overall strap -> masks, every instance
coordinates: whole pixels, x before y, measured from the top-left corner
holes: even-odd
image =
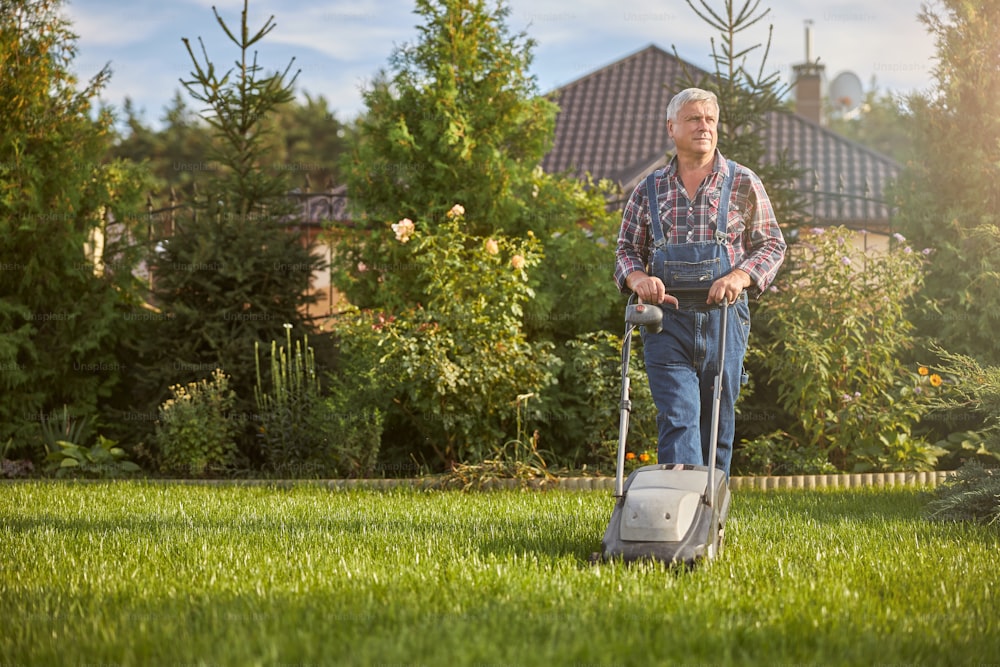
[[[717,217],[716,230],[714,236],[716,242],[723,246],[727,241],[727,226],[729,206],[735,177],[736,165],[733,160],[727,160],[728,174],[723,181]]]
[[[666,238],[663,231],[660,218],[658,212],[658,202],[655,179],[660,172],[654,171],[647,176],[646,183],[646,190],[650,219],[650,224],[653,235],[654,247],[661,248],[666,245]]]

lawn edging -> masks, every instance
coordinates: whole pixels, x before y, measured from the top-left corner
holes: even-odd
[[[749,489],[759,490],[881,487],[936,486],[952,475],[954,471],[932,471],[924,472],[849,473],[812,475],[764,476],[735,476],[730,478],[730,488],[735,491]],[[445,480],[439,477],[416,478],[374,478],[303,480],[297,479],[144,479],[150,483],[217,486],[269,486],[283,488],[302,486],[315,486],[333,489],[385,489],[410,488],[427,490],[449,488]],[[501,478],[486,480],[477,488],[484,490],[497,489],[560,490],[591,490],[614,491],[615,477],[555,477],[548,479],[529,479]],[[100,480],[73,480],[79,482]]]

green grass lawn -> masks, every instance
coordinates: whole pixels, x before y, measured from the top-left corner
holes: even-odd
[[[719,560],[693,571],[673,571],[657,565],[588,564],[598,547],[614,502],[607,492],[577,491],[460,493],[437,491],[333,491],[311,485],[290,489],[143,484],[16,483],[0,485],[0,665],[710,665],[984,665],[1000,663],[1000,537],[996,528],[924,521],[922,491],[907,488],[805,491],[735,492],[724,551]]]

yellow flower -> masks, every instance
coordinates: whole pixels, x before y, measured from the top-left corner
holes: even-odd
[[[640,461],[644,463],[649,461],[650,460],[650,456],[646,453],[642,453],[638,457]]]
[[[929,370],[927,367],[921,366],[918,369],[918,371],[919,375],[923,376],[927,376],[929,374]]]
[[[935,387],[939,387],[944,382],[940,375],[936,374],[931,374],[929,378],[930,384]]]

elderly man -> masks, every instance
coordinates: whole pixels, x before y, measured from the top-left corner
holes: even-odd
[[[708,465],[713,382],[719,342],[719,302],[730,303],[716,465],[729,476],[735,430],[735,403],[745,376],[743,365],[750,327],[747,291],[756,297],[768,287],[783,261],[786,245],[760,178],[749,169],[723,157],[717,149],[718,100],[713,93],[692,87],[673,96],[667,110],[667,133],[676,145],[676,154],[664,169],[650,174],[633,191],[625,208],[617,245],[615,279],[622,293],[634,292],[642,302],[666,305],[662,332],[643,335],[644,356],[650,387],[658,412],[658,463]],[[704,287],[698,298],[670,294],[671,288]]]

